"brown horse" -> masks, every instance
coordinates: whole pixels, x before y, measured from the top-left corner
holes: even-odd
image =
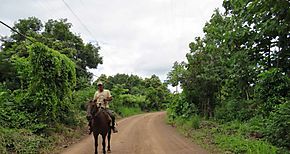
[[[111,120],[108,114],[109,113],[106,113],[105,109],[102,108],[100,104],[96,105],[97,104],[93,101],[90,101],[88,105],[88,111],[89,109],[92,117],[91,125],[95,141],[95,154],[99,153],[98,152],[98,139],[99,133],[102,137],[102,141],[103,151],[104,154],[106,153],[106,142],[105,140],[107,136],[108,142],[107,152],[111,152],[110,145],[111,133],[111,129],[110,124]]]

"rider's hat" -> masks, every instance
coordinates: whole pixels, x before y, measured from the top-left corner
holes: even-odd
[[[104,84],[100,81],[97,82],[98,87],[99,85],[103,85]]]

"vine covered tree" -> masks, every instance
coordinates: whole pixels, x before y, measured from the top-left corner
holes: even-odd
[[[15,24],[13,28],[23,34],[45,44],[50,48],[56,50],[70,58],[76,64],[76,68],[77,80],[76,90],[89,86],[92,78],[92,74],[86,70],[89,68],[97,68],[99,64],[102,64],[102,58],[99,54],[100,47],[98,44],[86,43],[82,40],[80,36],[75,34],[71,30],[72,24],[67,22],[67,19],[54,20],[50,19],[44,25],[40,20],[35,17],[30,17],[26,19],[21,19],[17,22]],[[29,55],[27,46],[32,43],[28,40],[27,40],[21,35],[12,31],[11,36],[6,37],[1,40],[5,40],[2,45],[3,50],[0,54],[0,58],[1,62],[11,66],[10,68],[1,70],[7,72],[4,74],[12,74],[5,79],[1,79],[1,82],[5,82],[10,85],[11,82],[16,82],[17,88],[21,87],[20,86],[19,79],[14,66],[13,68],[14,62],[11,58],[16,56],[22,58],[27,58]],[[13,87],[12,85],[7,87]]]

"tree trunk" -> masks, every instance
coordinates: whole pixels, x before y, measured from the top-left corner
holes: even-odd
[[[249,100],[249,95],[248,90],[245,90],[247,100]]]

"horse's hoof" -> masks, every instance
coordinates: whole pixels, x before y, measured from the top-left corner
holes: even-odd
[[[111,150],[107,150],[108,153],[111,153]]]

